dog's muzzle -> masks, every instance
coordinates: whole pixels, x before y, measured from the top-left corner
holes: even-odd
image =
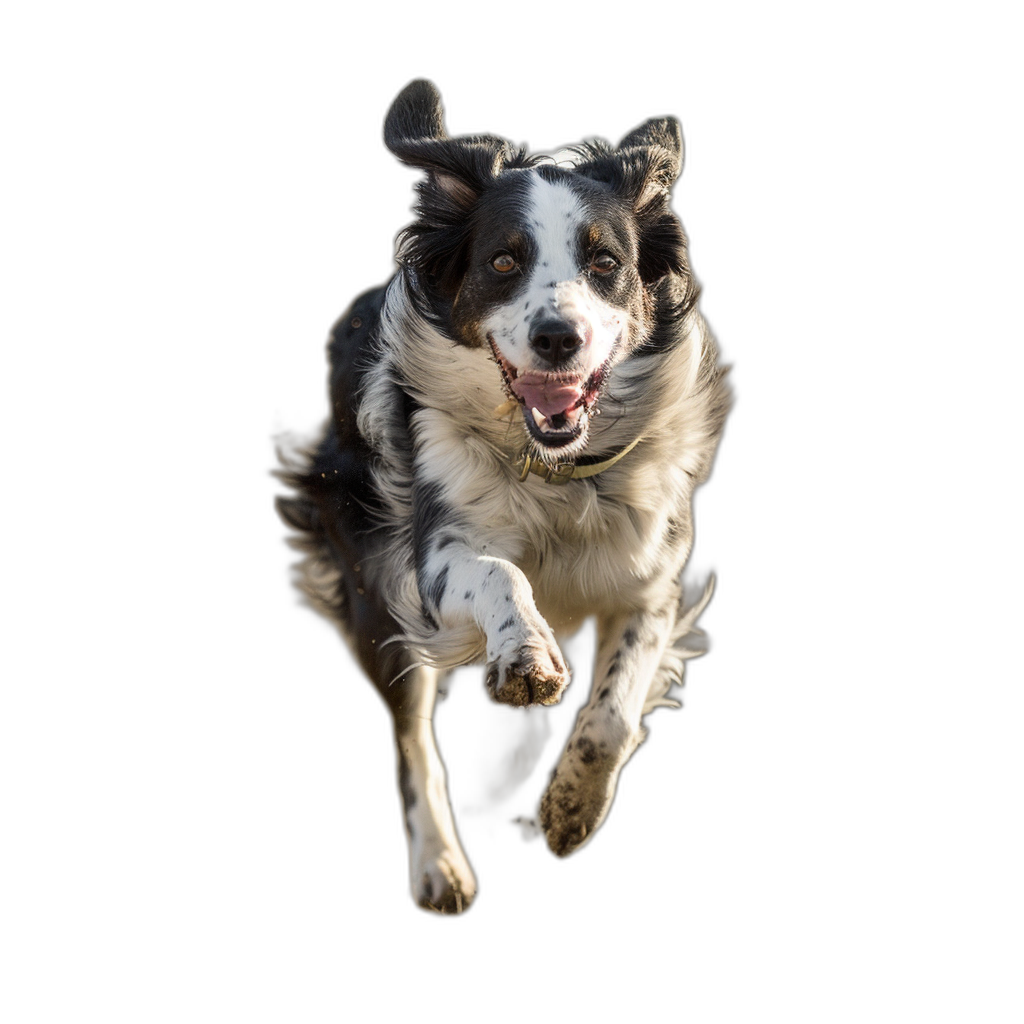
[[[541,446],[551,449],[567,447],[583,435],[592,409],[596,403],[606,374],[605,364],[585,378],[579,373],[532,370],[521,372],[502,355],[493,340],[489,339],[493,354],[500,367],[506,391],[512,400],[522,407],[524,423],[531,437]]]

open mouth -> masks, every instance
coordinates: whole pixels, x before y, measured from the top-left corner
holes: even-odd
[[[549,373],[533,370],[520,373],[500,352],[491,340],[492,351],[500,367],[507,394],[521,405],[525,424],[531,436],[538,444],[554,449],[566,447],[581,437],[585,431],[592,411],[598,400],[607,373],[608,363],[602,364],[587,377],[571,373]]]

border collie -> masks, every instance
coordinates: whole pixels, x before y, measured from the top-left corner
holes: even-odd
[[[555,636],[573,633],[589,615],[597,619],[598,644],[593,685],[540,804],[539,822],[554,853],[568,855],[592,836],[610,808],[620,770],[645,736],[641,718],[682,682],[683,660],[697,652],[683,642],[711,591],[687,609],[680,577],[692,543],[691,495],[708,473],[730,400],[714,341],[697,308],[698,289],[689,270],[685,235],[668,199],[682,162],[680,124],[670,116],[648,120],[614,147],[596,139],[572,148],[568,164],[532,154],[492,135],[448,137],[439,94],[431,82],[414,80],[395,100],[385,120],[384,143],[402,162],[422,170],[414,221],[397,238],[398,271],[387,284],[361,295],[335,325],[329,343],[332,416],[320,443],[282,474],[298,495],[277,503],[306,553],[298,582],[315,605],[338,624],[392,712],[398,751],[398,773],[409,839],[412,892],[420,906],[446,913],[465,911],[476,894],[476,881],[457,835],[431,721],[440,679],[455,666],[484,661],[487,687],[494,700],[517,707],[556,703],[571,679]]]

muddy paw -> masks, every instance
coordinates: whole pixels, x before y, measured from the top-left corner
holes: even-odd
[[[578,740],[584,750],[568,750],[555,771],[540,806],[540,822],[551,850],[559,856],[567,856],[586,842],[602,823],[611,805],[622,762],[614,758],[598,756],[592,744]]]
[[[476,894],[476,881],[468,865],[446,851],[434,859],[423,863],[414,869],[412,879],[414,898],[420,907],[444,914],[458,914],[466,910],[471,904]]]
[[[569,681],[569,672],[556,647],[526,646],[504,657],[500,657],[488,664],[487,677],[487,687],[493,698],[498,702],[521,707],[537,704],[548,705],[557,703]]]

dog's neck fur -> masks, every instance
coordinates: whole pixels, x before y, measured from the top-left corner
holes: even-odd
[[[390,408],[396,400],[384,390],[396,384],[420,406],[447,414],[455,431],[492,449],[497,463],[514,473],[526,454],[545,456],[535,450],[515,409],[508,418],[495,419],[494,412],[506,399],[498,367],[487,350],[458,345],[419,312],[411,296],[411,271],[402,269],[390,283],[382,315],[380,351],[388,364],[386,372],[372,375],[360,408],[360,424],[370,437],[387,433],[394,418]],[[674,463],[696,483],[705,477],[714,440],[704,435],[711,372],[715,370],[714,349],[706,344],[707,328],[699,314],[693,311],[679,327],[680,341],[656,359],[637,354],[613,367],[600,414],[595,420],[586,455],[613,455],[642,436],[643,443],[616,467],[625,473],[647,462]],[[673,401],[658,400],[671,393]]]

